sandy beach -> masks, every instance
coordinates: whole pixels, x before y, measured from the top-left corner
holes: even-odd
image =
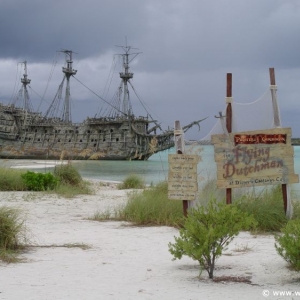
[[[172,257],[168,250],[168,242],[174,242],[174,236],[178,234],[178,230],[170,227],[137,227],[125,222],[99,222],[88,220],[96,211],[104,212],[127,201],[129,191],[116,189],[116,184],[104,186],[93,180],[95,195],[83,195],[70,199],[37,192],[0,192],[0,204],[21,208],[26,215],[26,225],[29,231],[32,247],[22,255],[24,262],[12,264],[0,263],[1,272],[0,299],[7,300],[17,300],[76,299],[80,300],[109,299],[131,300],[136,299],[153,299],[157,300],[178,299],[293,299],[300,298],[300,274],[289,269],[287,263],[276,253],[273,235],[262,235],[256,236],[243,232],[235,238],[223,255],[217,262],[215,273],[217,279],[225,279],[216,282],[209,280],[205,270],[200,277],[198,263],[186,257],[179,261],[172,261]],[[230,276],[241,279],[242,283],[226,279]],[[73,247],[79,244],[86,247]]]

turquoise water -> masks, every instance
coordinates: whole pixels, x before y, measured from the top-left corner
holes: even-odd
[[[169,150],[158,153],[154,155],[147,161],[73,161],[74,166],[78,169],[80,173],[83,177],[111,181],[123,181],[129,174],[136,174],[142,177],[147,184],[155,184],[159,182],[167,180],[168,176],[168,154],[176,153],[174,148]],[[200,153],[202,160],[198,165],[198,174],[205,179],[214,178],[216,173],[216,167],[214,161],[214,157],[213,146],[200,146],[202,152]],[[10,167],[22,167],[29,170],[50,171],[53,169],[53,162],[46,161],[16,160],[0,160],[0,165]],[[300,146],[294,146],[294,168],[296,174],[300,174]],[[300,183],[291,185],[293,189],[300,193]]]
[[[155,184],[162,181],[166,181],[168,178],[168,154],[172,154],[175,153],[175,149],[173,148],[153,155],[148,161],[73,161],[74,165],[79,171],[82,176],[88,178],[92,178],[104,180],[118,181],[122,181],[130,174],[135,174],[141,176],[147,184]],[[199,173],[211,168],[211,162],[213,159],[213,146],[205,146],[202,153],[203,159],[202,163],[199,166]],[[201,167],[204,170],[200,170]]]
[[[147,184],[155,184],[159,182],[167,180],[168,174],[168,154],[174,153],[174,150],[164,151],[151,157],[148,161],[73,161],[74,165],[78,169],[80,173],[83,177],[114,181],[123,181],[127,176],[131,174],[135,174],[141,176]]]

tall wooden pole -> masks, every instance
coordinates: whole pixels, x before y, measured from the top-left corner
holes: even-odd
[[[184,150],[185,146],[183,132],[180,123],[180,121],[176,120],[178,121],[175,121],[174,131],[175,143],[176,153],[179,154],[184,154],[185,148]],[[187,216],[188,204],[188,200],[183,200],[183,213],[186,218]]]
[[[227,73],[227,77],[226,100],[227,104],[226,111],[226,126],[228,133],[231,133],[232,131],[232,107],[231,103],[232,93],[232,75],[231,73]],[[226,202],[227,204],[231,204],[232,202],[232,190],[231,188],[227,188],[226,191]]]
[[[277,103],[276,94],[276,89],[275,72],[274,68],[269,68],[270,79],[271,91],[272,99],[274,114],[274,125],[277,127],[281,127],[279,116],[279,112]],[[287,211],[287,184],[282,184],[282,192],[284,207],[285,215]]]

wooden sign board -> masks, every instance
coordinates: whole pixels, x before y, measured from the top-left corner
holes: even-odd
[[[189,200],[191,201],[196,199],[196,192],[192,192],[182,191],[184,192],[178,191],[169,191],[168,194],[168,198],[174,200]]]
[[[199,155],[173,154],[169,154],[168,159],[169,164],[168,187],[168,198],[174,200],[196,200],[196,193],[198,189],[197,168],[198,162],[201,160]]]
[[[275,129],[232,133],[228,135],[222,134],[212,136],[212,142],[215,148],[215,160],[217,164],[217,186],[221,188],[247,187],[254,186],[259,186],[273,184],[282,184],[295,183],[299,182],[299,176],[294,173],[294,149],[291,145],[291,128],[273,128]]]

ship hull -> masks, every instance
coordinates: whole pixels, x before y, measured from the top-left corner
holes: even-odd
[[[89,118],[81,123],[65,123],[59,120],[53,119],[44,119],[38,114],[1,105],[0,110],[0,157],[7,159],[38,159],[61,160],[86,160],[90,159],[99,160],[146,160],[154,153],[168,149],[174,146],[172,135],[168,134],[158,135],[147,133],[148,121],[144,118],[116,118],[112,119],[102,118]]]

